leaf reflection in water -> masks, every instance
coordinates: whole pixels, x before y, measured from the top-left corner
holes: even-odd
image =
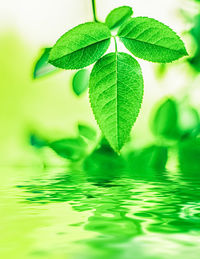
[[[200,229],[198,208],[191,208],[192,205],[199,204],[200,194],[200,179],[196,174],[189,177],[188,173],[184,171],[174,174],[173,179],[169,177],[172,172],[160,171],[158,166],[153,166],[148,170],[142,167],[141,170],[136,166],[127,166],[127,162],[114,153],[109,147],[104,147],[97,150],[85,161],[84,170],[80,170],[70,169],[66,172],[60,173],[54,178],[41,182],[38,178],[38,184],[28,184],[20,187],[26,191],[26,202],[43,204],[44,203],[66,202],[77,212],[88,212],[88,216],[86,221],[81,223],[84,229],[96,233],[96,237],[89,239],[79,240],[83,245],[91,249],[91,255],[86,254],[84,258],[123,258],[131,258],[130,255],[134,253],[141,258],[168,258],[169,254],[172,258],[186,258],[191,251],[195,251],[194,259],[199,249]],[[142,164],[139,154],[134,161],[138,161]],[[161,149],[165,161],[166,152]],[[77,223],[72,226],[75,228],[81,225]],[[150,161],[147,156],[146,161]]]

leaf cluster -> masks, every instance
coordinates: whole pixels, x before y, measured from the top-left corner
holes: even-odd
[[[81,124],[79,123],[77,127],[77,136],[72,138],[67,138],[59,139],[54,141],[50,140],[46,140],[37,134],[31,134],[30,137],[30,144],[34,147],[38,149],[42,148],[47,147],[51,149],[59,156],[65,159],[69,160],[73,162],[79,161],[85,158],[91,151],[94,147],[92,146],[96,146],[98,138],[97,137],[97,132],[91,127],[87,125]]]
[[[168,98],[159,105],[155,112],[152,120],[151,127],[152,131],[156,137],[158,142],[160,142],[168,148],[166,149],[172,149],[176,151],[178,155],[179,164],[181,171],[191,176],[193,174],[199,173],[200,167],[199,159],[200,157],[200,118],[199,114],[197,110],[191,106],[185,103],[181,103],[171,98]]]
[[[74,163],[81,161],[81,165],[88,174],[91,179],[99,179],[99,181],[106,181],[111,178],[115,178],[126,172],[135,178],[139,179],[145,177],[152,180],[160,175],[162,177],[160,173],[165,171],[170,154],[176,152],[181,170],[186,174],[190,172],[196,174],[200,169],[199,159],[200,153],[200,118],[198,112],[192,107],[185,103],[181,103],[171,97],[158,104],[153,114],[150,126],[155,138],[155,142],[145,147],[137,149],[133,148],[129,149],[120,156],[117,155],[110,146],[107,140],[103,137],[98,144],[97,132],[92,128],[83,124],[78,124],[78,134],[76,138],[69,138],[53,141],[47,141],[36,135],[32,135],[30,140],[32,145],[37,148],[46,147],[50,148],[60,156]]]
[[[132,8],[127,6],[122,6],[111,11],[106,18],[105,23],[97,22],[88,22],[77,26],[68,31],[59,38],[48,54],[48,62],[55,67],[63,69],[82,69],[95,63],[90,76],[86,69],[78,71],[73,80],[73,87],[74,91],[78,96],[84,92],[89,84],[89,94],[91,106],[95,117],[99,126],[112,148],[119,153],[123,146],[127,141],[130,135],[131,129],[137,118],[141,107],[143,96],[143,78],[141,69],[139,63],[133,56],[152,62],[165,63],[171,62],[180,58],[187,54],[184,44],[178,35],[170,28],[164,24],[154,19],[146,17],[131,17],[133,13]],[[119,52],[117,47],[118,39],[122,42],[130,54]],[[115,51],[107,54],[105,54],[109,47],[112,37],[115,42]]]

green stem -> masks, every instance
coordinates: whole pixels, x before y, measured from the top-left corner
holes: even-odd
[[[96,14],[96,0],[92,0],[92,6],[93,14],[94,22],[98,22]]]
[[[119,52],[118,51],[117,46],[117,41],[115,36],[113,36],[115,44],[115,53]]]

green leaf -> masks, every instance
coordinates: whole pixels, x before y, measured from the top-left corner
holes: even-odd
[[[137,61],[129,55],[125,53],[111,53],[106,55],[95,64],[90,77],[90,81],[89,92],[91,105],[96,119],[103,133],[110,144],[115,151],[119,152],[129,136],[132,127],[139,113],[143,96],[143,80],[141,68]]]
[[[165,102],[160,105],[156,112],[154,116],[152,127],[152,130],[155,135],[165,137],[163,138],[171,139],[175,139],[179,137],[178,118],[178,116],[177,105],[175,101],[171,99],[167,99]]]
[[[166,63],[171,62],[180,58],[188,54],[182,41],[172,29],[160,22],[151,18],[143,17],[135,17],[137,18],[132,18],[125,23],[120,29],[118,35],[128,50],[137,57],[148,61]]]
[[[34,68],[33,74],[33,78],[36,79],[42,77],[51,73],[57,70],[57,68],[56,68],[50,64],[48,62],[49,54],[51,50],[51,48],[45,48],[41,56],[38,60]]]
[[[85,23],[78,26],[65,33],[56,43],[53,47],[50,53],[49,62],[55,66],[66,69],[78,69],[83,68],[90,65],[96,61],[105,53],[109,46],[111,34],[109,28],[105,24],[93,22],[88,22],[90,23]]]
[[[92,128],[88,126],[81,124],[79,124],[78,127],[79,135],[82,137],[86,138],[86,139],[91,141],[95,141],[97,137],[97,135],[96,131]]]
[[[200,14],[196,15],[193,19],[194,26],[191,28],[190,33],[192,37],[193,37],[197,44],[197,48],[199,51],[200,47],[200,36],[199,38],[200,30]]]
[[[200,118],[197,110],[190,106],[186,104],[182,103],[183,104],[179,104],[179,122],[180,128],[182,132],[182,134],[193,134],[193,130],[194,131],[199,127],[200,123]]]
[[[73,161],[77,161],[83,158],[87,151],[87,145],[83,139],[81,138],[67,138],[69,139],[64,139],[53,142],[49,144],[49,147],[53,149],[58,155],[62,157]]]
[[[86,91],[89,86],[89,81],[90,73],[87,69],[84,69],[77,71],[73,78],[72,85],[74,93],[78,96],[79,96]]]
[[[116,8],[110,12],[106,18],[106,20],[105,22],[110,29],[113,29],[119,26],[127,20],[133,13],[133,11],[131,7],[127,6],[123,6]]]

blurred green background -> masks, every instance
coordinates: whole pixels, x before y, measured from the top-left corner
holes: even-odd
[[[189,56],[171,64],[159,65],[141,61],[145,85],[144,98],[140,114],[133,128],[130,140],[124,147],[120,156],[114,153],[101,135],[90,108],[87,90],[79,96],[75,94],[72,84],[76,71],[56,71],[41,78],[33,79],[34,68],[46,48],[51,47],[59,36],[71,28],[83,22],[92,20],[91,0],[55,0],[16,1],[8,0],[0,6],[0,155],[1,202],[0,211],[1,218],[0,257],[7,259],[26,259],[32,258],[59,259],[63,258],[88,259],[98,258],[131,259],[152,259],[185,258],[198,259],[200,252],[200,119],[200,3],[194,0],[170,0],[166,1],[152,0],[97,0],[97,13],[99,20],[103,21],[110,10],[121,5],[129,5],[133,8],[135,16],[145,16],[152,17],[168,25],[178,33],[185,43]]]
[[[36,132],[49,139],[53,140],[76,135],[75,128],[78,122],[88,123],[98,129],[92,115],[87,93],[77,98],[72,89],[72,77],[76,71],[61,71],[37,80],[32,79],[33,68],[41,54],[42,48],[52,46],[57,38],[70,28],[82,22],[92,20],[91,4],[89,0],[63,1],[36,1],[28,3],[22,0],[15,3],[7,2],[1,6],[1,13],[0,48],[1,46],[0,91],[1,100],[0,121],[2,126],[0,130],[0,148],[2,164],[20,164],[39,163],[38,158],[28,144],[29,132]],[[135,147],[141,147],[153,141],[153,137],[149,129],[149,123],[154,105],[164,97],[173,97],[179,101],[183,101],[199,110],[199,96],[198,77],[190,66],[183,60],[166,66],[158,66],[141,61],[145,84],[145,94],[141,112],[132,132]],[[165,3],[155,0],[150,2],[145,1],[97,1],[97,11],[99,19],[103,21],[110,10],[121,5],[129,5],[133,7],[135,17],[139,15],[153,17],[171,26],[185,41],[189,53],[193,55],[196,43],[189,32],[195,22],[195,16],[198,12],[198,5],[191,1],[169,1]]]

